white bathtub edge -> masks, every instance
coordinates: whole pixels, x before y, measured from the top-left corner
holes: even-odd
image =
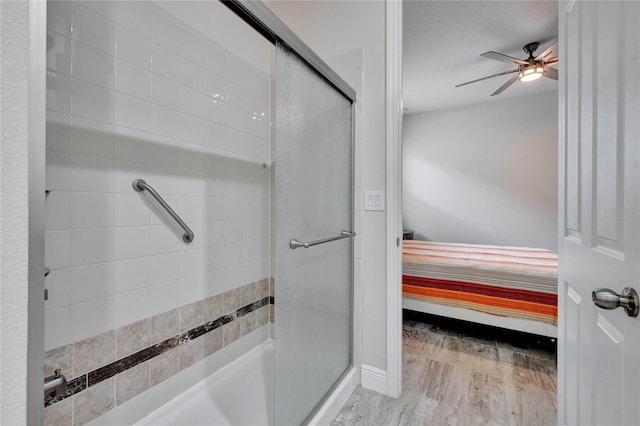
[[[229,369],[233,369],[238,364],[242,363],[247,359],[265,351],[269,346],[273,346],[274,342],[272,339],[268,339],[222,368],[209,376],[206,377],[188,389],[182,392],[161,406],[155,409],[135,423],[134,426],[139,426],[146,425],[165,410],[196,393],[206,386],[222,374],[227,374]]]
[[[311,420],[309,423],[310,426],[319,426],[330,425],[355,389],[358,385],[358,379],[357,368],[352,367],[325,403]]]

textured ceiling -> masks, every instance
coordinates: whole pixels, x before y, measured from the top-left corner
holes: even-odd
[[[557,90],[557,81],[545,78],[529,83],[516,82],[499,96],[489,97],[493,92],[512,76],[502,76],[458,88],[454,85],[512,69],[509,64],[480,57],[483,52],[494,51],[523,59],[527,57],[521,47],[532,41],[542,42],[536,53],[541,53],[551,41],[557,39],[558,27],[558,3],[554,1],[450,1],[405,0],[403,4],[404,13],[403,68],[404,75],[403,90],[404,106],[409,114],[522,96],[549,91]]]

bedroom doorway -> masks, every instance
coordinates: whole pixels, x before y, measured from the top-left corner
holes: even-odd
[[[402,143],[402,218],[405,238],[404,249],[403,396],[419,390],[427,396],[415,406],[433,405],[433,420],[473,418],[481,422],[556,423],[556,380],[558,156],[558,82],[553,78],[557,54],[558,2],[442,2],[404,2],[403,79],[404,113]],[[480,55],[493,50],[520,62],[540,56],[551,63],[539,80],[527,83],[517,75],[525,70],[497,55]],[[480,79],[476,83],[454,87],[459,84]],[[450,388],[439,393],[441,386]]]
[[[639,131],[636,120],[640,88],[638,62],[631,59],[638,47],[638,29],[635,23],[640,17],[640,7],[632,2],[600,2],[588,3],[569,1],[556,4],[559,10],[560,57],[565,63],[559,82],[559,186],[560,190],[559,221],[560,285],[558,290],[559,304],[558,380],[546,382],[551,386],[556,386],[558,397],[557,413],[549,423],[568,424],[630,424],[638,420],[633,408],[640,395],[638,386],[640,342],[638,330],[638,301],[633,290],[639,286],[640,250],[638,240],[639,182],[637,166]],[[441,343],[416,342],[413,322],[405,325],[405,353],[430,346],[441,349]],[[457,409],[449,405],[447,420],[469,416],[476,421],[484,413]],[[415,413],[434,415],[440,405],[423,401],[413,406]],[[417,381],[425,381],[414,364],[411,369],[416,374],[405,376],[404,391]],[[546,377],[518,360],[516,367],[525,376],[532,371],[538,379]],[[534,413],[538,404],[522,407],[521,419]],[[421,25],[422,29],[447,27],[450,21],[439,18],[440,26]],[[485,399],[490,410],[499,406],[495,400]],[[458,356],[470,358],[471,353],[461,347]],[[405,359],[405,365],[417,363],[414,359]],[[605,284],[609,289],[597,288]],[[439,40],[446,39],[440,32]],[[447,395],[456,395],[455,389]]]

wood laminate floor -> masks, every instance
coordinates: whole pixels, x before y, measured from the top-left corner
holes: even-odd
[[[395,400],[360,387],[355,390],[331,425],[556,425],[556,346],[551,339],[406,311],[403,326],[403,394]]]

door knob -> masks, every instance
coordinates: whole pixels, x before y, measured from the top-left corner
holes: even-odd
[[[640,303],[637,292],[633,288],[627,287],[623,289],[622,294],[618,295],[615,291],[605,288],[598,288],[592,292],[592,300],[595,305],[601,308],[611,310],[622,306],[629,317],[637,317],[640,310]]]

